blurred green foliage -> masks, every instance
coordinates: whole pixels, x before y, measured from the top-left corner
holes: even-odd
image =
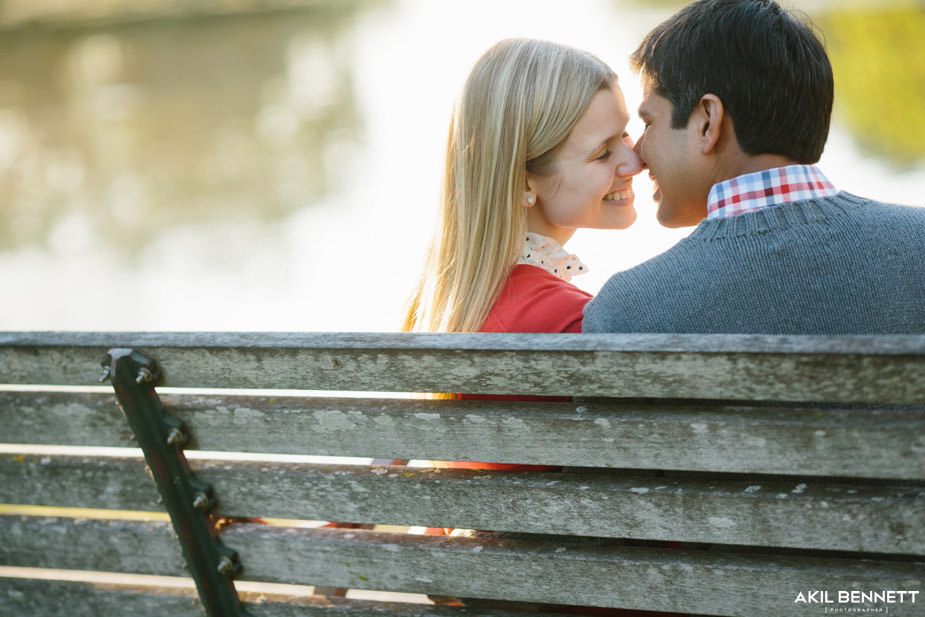
[[[836,8],[817,16],[814,21],[823,32],[835,75],[836,99],[835,117],[847,126],[862,148],[900,167],[910,166],[925,159],[925,35],[925,7],[918,3],[904,8]]]

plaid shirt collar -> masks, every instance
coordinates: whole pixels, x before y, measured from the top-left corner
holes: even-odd
[[[714,185],[709,194],[707,206],[707,219],[725,218],[793,201],[834,195],[838,192],[832,183],[814,165],[792,165],[743,175]]]

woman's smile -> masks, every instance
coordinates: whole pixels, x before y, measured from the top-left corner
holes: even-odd
[[[626,186],[609,193],[604,196],[604,201],[611,202],[610,205],[627,205],[632,204],[634,197],[631,185]]]

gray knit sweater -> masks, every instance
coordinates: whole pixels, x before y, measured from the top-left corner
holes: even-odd
[[[925,333],[925,208],[884,204],[842,192],[831,197],[797,201],[725,219],[703,220],[690,235],[666,252],[631,269],[614,275],[584,310],[583,331],[588,332],[749,333],[780,334],[858,334]]]

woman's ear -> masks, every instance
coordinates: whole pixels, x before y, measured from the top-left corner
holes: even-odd
[[[523,204],[527,207],[531,207],[536,204],[537,198],[536,176],[528,172],[527,171],[525,185],[523,193]]]
[[[721,99],[716,95],[708,93],[702,96],[695,109],[698,133],[697,137],[700,143],[701,153],[710,154],[716,150],[726,127],[724,121],[726,116],[724,106]]]

